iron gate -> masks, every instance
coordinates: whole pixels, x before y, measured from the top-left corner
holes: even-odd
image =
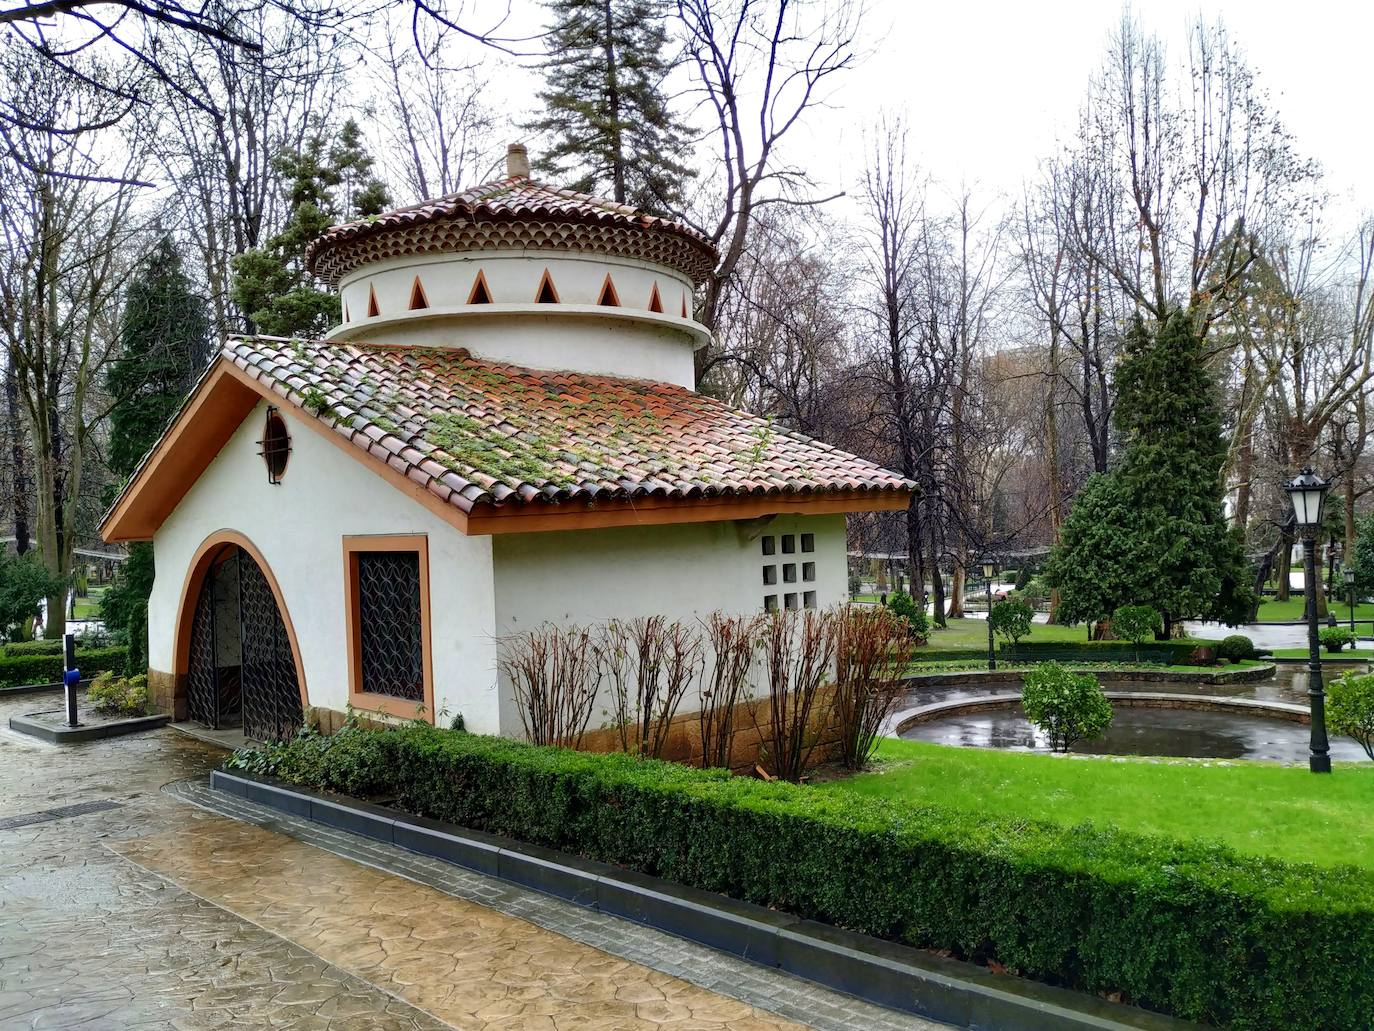
[[[301,724],[303,716],[294,661],[282,617],[263,571],[246,551],[234,545],[227,557],[213,563],[202,584],[193,618],[188,673],[188,710],[193,719],[213,729],[240,724],[245,736],[257,740],[281,740],[292,735]]]

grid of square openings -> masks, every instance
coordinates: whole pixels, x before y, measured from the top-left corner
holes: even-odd
[[[796,534],[766,535],[761,537],[762,577],[764,589],[764,611],[771,612],[782,610],[813,609],[817,607],[817,593],[815,589],[806,589],[806,585],[816,583],[816,565],[814,560],[798,560],[796,556],[813,554],[815,550],[814,533]]]

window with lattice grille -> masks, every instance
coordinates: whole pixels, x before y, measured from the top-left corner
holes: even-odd
[[[349,578],[349,619],[351,638],[351,699],[357,707],[375,709],[397,715],[431,715],[427,634],[428,606],[426,545],[422,537],[345,538],[345,549]]]

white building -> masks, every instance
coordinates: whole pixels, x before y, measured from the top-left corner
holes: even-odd
[[[107,515],[101,530],[107,541],[155,541],[157,576],[149,607],[149,686],[162,709],[212,725],[241,723],[251,737],[286,733],[314,706],[328,728],[346,707],[445,722],[458,713],[473,731],[517,733],[520,725],[510,692],[497,673],[499,636],[548,621],[580,623],[658,613],[673,618],[838,604],[846,599],[845,511],[905,508],[911,485],[892,472],[694,393],[693,356],[709,336],[690,316],[692,293],[716,260],[711,246],[683,225],[531,181],[523,148],[512,147],[507,177],[456,195],[332,229],[312,246],[308,261],[342,295],[343,321],[324,341],[231,338]]]

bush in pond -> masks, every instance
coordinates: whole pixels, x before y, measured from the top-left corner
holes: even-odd
[[[1229,635],[1221,641],[1217,648],[1218,657],[1230,663],[1234,663],[1255,658],[1257,653],[1254,643],[1248,636],[1236,634],[1238,635]]]
[[[1053,750],[1066,753],[1075,741],[1100,737],[1112,720],[1114,710],[1094,675],[1086,673],[1075,673],[1055,662],[1045,662],[1038,665],[1025,675],[1022,692],[1022,705],[1028,720],[1047,735]]]
[[[1335,732],[1352,738],[1360,744],[1370,758],[1374,760],[1374,675],[1357,676],[1348,673],[1329,684],[1326,711],[1328,726]]]

